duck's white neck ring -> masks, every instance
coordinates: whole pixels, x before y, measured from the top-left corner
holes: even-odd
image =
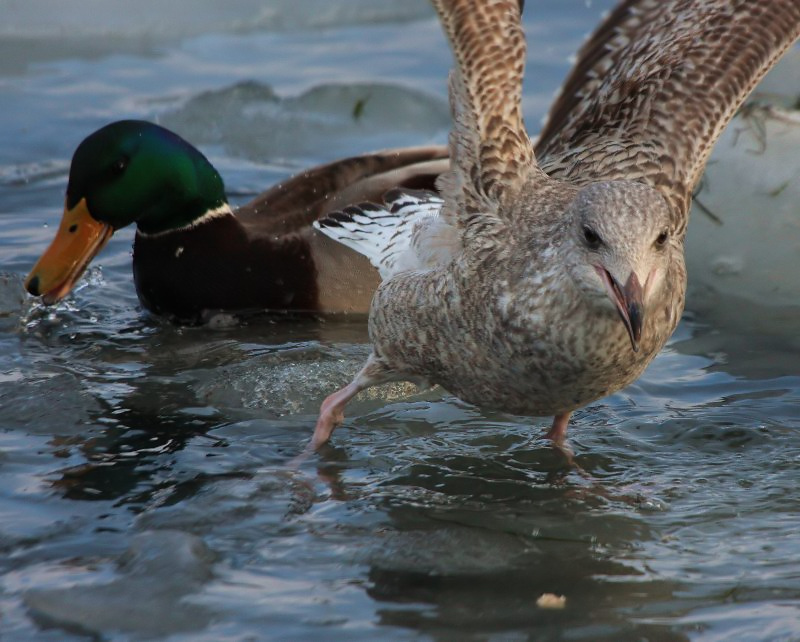
[[[147,233],[137,230],[137,234],[143,237],[150,238],[156,238],[179,232],[184,232],[205,224],[214,219],[233,215],[233,211],[228,203],[224,203],[219,206],[209,210],[199,217],[187,225],[155,233]]]

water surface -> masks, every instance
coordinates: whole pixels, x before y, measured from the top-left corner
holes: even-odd
[[[451,58],[431,11],[424,2],[385,3],[374,0],[312,2],[175,2],[155,21],[161,2],[123,17],[90,0],[55,4],[32,1],[0,3],[4,17],[0,47],[0,260],[0,638],[25,640],[132,639],[562,639],[743,640],[800,638],[800,495],[797,468],[800,463],[800,342],[794,310],[752,308],[724,298],[710,306],[692,305],[670,344],[635,385],[576,414],[570,431],[575,467],[541,438],[548,420],[482,412],[436,389],[420,395],[400,385],[354,403],[331,444],[294,471],[288,465],[311,434],[319,401],[353,374],[368,351],[364,320],[255,319],[235,328],[176,328],[149,317],[138,306],[130,275],[131,229],[117,234],[73,295],[55,309],[42,308],[22,294],[21,280],[52,235],[60,213],[70,154],[84,136],[111,120],[132,116],[164,122],[200,146],[220,170],[236,202],[310,164],[384,147],[446,141],[448,119],[444,82]],[[525,92],[526,120],[535,131],[578,45],[611,1],[528,1],[526,23],[531,44]],[[564,610],[545,610],[535,606],[543,592],[567,596]],[[363,115],[352,118],[357,101],[363,101]]]

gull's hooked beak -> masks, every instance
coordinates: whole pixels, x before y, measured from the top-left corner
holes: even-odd
[[[633,351],[638,352],[641,336],[644,313],[643,294],[643,288],[635,272],[631,271],[629,278],[623,287],[605,268],[595,265],[595,269],[603,282],[609,296],[614,303],[629,335]]]

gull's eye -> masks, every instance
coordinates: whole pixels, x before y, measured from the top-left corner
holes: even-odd
[[[588,226],[583,226],[583,233],[584,239],[590,248],[595,249],[599,247],[602,242],[599,236],[592,228]]]
[[[655,241],[655,245],[660,248],[664,246],[668,239],[668,232],[664,229],[658,236]]]

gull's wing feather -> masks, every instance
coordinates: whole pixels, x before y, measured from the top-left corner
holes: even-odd
[[[674,210],[676,233],[685,232],[690,197],[717,138],[755,85],[800,35],[800,0],[624,0],[604,21],[579,52],[578,59],[551,110],[535,149],[543,167],[552,176],[581,183],[622,178],[642,181],[660,190]]]
[[[536,164],[533,148],[522,119],[521,89],[526,53],[525,39],[520,24],[520,0],[487,0],[480,3],[468,0],[432,0],[454,53],[456,64],[450,78],[450,97],[454,123],[450,139],[451,171],[439,181],[445,201],[443,216],[459,227],[476,234],[509,217],[508,210],[501,205],[536,173],[547,179]]]

